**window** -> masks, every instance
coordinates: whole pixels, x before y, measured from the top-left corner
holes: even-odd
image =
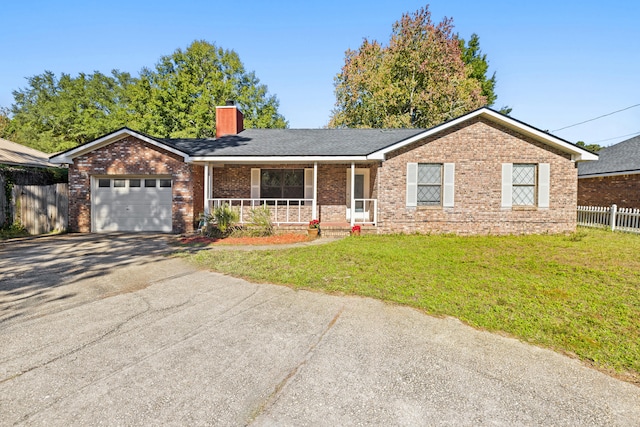
[[[513,164],[512,175],[512,206],[534,206],[536,203],[536,164]]]
[[[158,185],[162,188],[170,188],[171,186],[171,179],[160,179],[160,185]]]
[[[418,164],[417,199],[417,206],[441,206],[442,184],[442,164]]]
[[[98,187],[103,188],[110,187],[110,184],[111,180],[109,179],[99,179],[98,182]]]
[[[407,163],[406,188],[406,207],[426,206],[430,206],[446,208],[453,208],[455,204],[455,163]]]
[[[113,181],[115,189],[116,188],[124,188],[126,185],[126,180],[124,179],[114,179]]]
[[[129,187],[132,188],[139,188],[141,185],[141,180],[139,179],[130,179],[129,182]]]
[[[502,166],[502,199],[501,206],[508,209],[514,206],[519,207],[526,207],[549,208],[550,204],[550,163],[528,164],[524,163],[514,164],[505,162]]]
[[[262,169],[260,172],[260,198],[286,199],[300,199],[304,198],[304,169]]]
[[[145,187],[149,188],[152,187],[156,187],[156,179],[145,179]]]

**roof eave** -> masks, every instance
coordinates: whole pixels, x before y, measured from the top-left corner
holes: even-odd
[[[370,159],[382,160],[386,159],[386,155],[390,152],[397,150],[410,144],[455,126],[476,117],[481,116],[493,121],[513,130],[547,144],[571,155],[574,162],[598,160],[598,155],[591,152],[538,129],[488,108],[484,107],[429,129],[424,132],[380,150],[369,155]]]
[[[2,164],[12,166],[28,167],[35,168],[53,168],[60,167],[56,164],[48,163],[49,162],[43,161],[42,163],[32,162],[18,162],[7,160],[0,160],[0,164]]]
[[[594,178],[601,177],[617,176],[630,175],[635,175],[640,174],[639,168],[634,170],[615,171],[609,172],[603,172],[587,174],[578,175],[578,179]]]
[[[183,157],[186,162],[189,157],[188,153],[183,152],[165,144],[157,140],[127,128],[123,128],[92,141],[59,154],[50,157],[49,162],[56,164],[71,164],[76,157],[83,155],[122,139],[128,136],[132,136],[157,147]]]
[[[355,155],[353,156],[193,156],[188,158],[188,162],[208,163],[241,164],[290,163],[312,163],[317,162],[330,163],[353,162],[366,162],[371,160],[367,155]]]

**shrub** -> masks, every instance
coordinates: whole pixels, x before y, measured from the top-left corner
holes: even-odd
[[[271,210],[266,206],[261,206],[250,210],[249,217],[248,230],[251,235],[256,236],[270,236],[274,234],[274,227],[271,218]]]
[[[239,213],[226,203],[214,208],[213,217],[214,221],[219,229],[224,233],[230,228],[238,222],[239,218]]]
[[[228,236],[234,230],[235,226],[239,219],[239,213],[228,204],[226,203],[214,208],[212,213],[204,216],[203,220],[206,225],[204,228],[204,234],[209,235],[207,236],[220,238]]]
[[[7,239],[11,238],[28,236],[29,234],[26,229],[20,222],[16,221],[13,224],[0,228],[0,239]]]

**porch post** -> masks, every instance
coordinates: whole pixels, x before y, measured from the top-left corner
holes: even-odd
[[[210,210],[209,205],[209,200],[211,196],[211,187],[210,172],[211,168],[209,163],[206,163],[204,167],[204,211],[205,215],[208,215]]]
[[[314,219],[318,219],[317,202],[317,181],[318,163],[314,161],[313,178],[313,200],[312,204],[313,214],[312,218]]]
[[[355,202],[354,198],[355,186],[355,164],[353,161],[351,164],[351,178],[350,187],[351,185],[350,192],[350,221],[351,227],[353,227],[355,223]]]

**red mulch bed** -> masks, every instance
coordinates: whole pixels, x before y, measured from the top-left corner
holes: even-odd
[[[180,245],[196,246],[219,245],[272,245],[298,243],[309,241],[308,235],[290,233],[264,237],[228,237],[223,239],[206,237],[198,235],[194,236],[183,237],[178,240]]]

